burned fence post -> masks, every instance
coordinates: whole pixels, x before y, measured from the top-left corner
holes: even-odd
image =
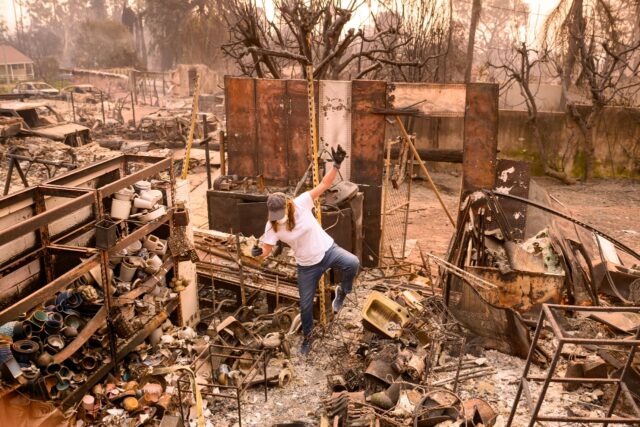
[[[72,109],[72,116],[74,124],[76,122],[75,105],[73,91],[74,90],[70,91],[70,97]]]
[[[497,162],[498,128],[498,102],[499,88],[497,84],[485,84],[475,83],[466,85],[466,113],[464,119],[463,154],[463,186],[461,194],[461,202],[470,193],[476,190],[494,188]]]
[[[135,128],[136,124],[135,107],[135,105],[134,92],[132,90],[131,95],[131,99],[132,115],[133,125]]]
[[[100,90],[101,111],[102,115],[103,125],[107,124],[106,123],[105,113],[104,104],[104,92]]]

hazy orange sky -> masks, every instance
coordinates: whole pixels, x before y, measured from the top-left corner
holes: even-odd
[[[529,28],[532,30],[543,21],[544,17],[536,15],[537,13],[544,14],[548,13],[558,2],[558,0],[523,0],[524,2],[529,4],[531,12],[529,23]],[[11,31],[13,31],[15,27],[13,5],[13,0],[0,0],[0,15],[2,15],[7,23]],[[366,6],[362,7],[360,20],[363,20],[367,12]],[[483,0],[483,3],[488,6],[492,5],[492,0]],[[266,0],[266,7],[268,10],[271,3],[270,0]],[[371,0],[372,7],[375,7],[376,0]],[[358,23],[354,21],[354,25],[358,26]],[[460,0],[453,0],[455,2]],[[467,2],[470,0],[463,0]]]

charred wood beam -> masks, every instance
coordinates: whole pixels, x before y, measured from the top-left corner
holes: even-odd
[[[443,149],[421,148],[415,148],[423,161],[441,162],[450,163],[463,163],[463,150],[459,149]],[[393,159],[397,159],[400,154],[400,147],[394,145],[391,150],[391,155]]]

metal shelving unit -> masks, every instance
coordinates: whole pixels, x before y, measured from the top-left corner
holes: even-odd
[[[86,381],[58,402],[65,407],[73,405],[96,383],[168,318],[179,304],[178,298],[168,300],[163,308],[129,338],[119,343],[112,328],[112,310],[142,296],[153,289],[171,270],[177,276],[177,264],[169,251],[159,271],[148,278],[136,288],[118,297],[111,295],[108,276],[109,257],[162,227],[167,227],[169,236],[173,235],[173,208],[175,204],[176,184],[172,158],[123,155],[72,171],[34,187],[0,198],[0,325],[12,320],[30,311],[93,270],[99,269],[104,300],[103,305],[73,340],[54,356],[54,363],[62,363],[82,347],[96,331],[106,324],[109,328],[110,356],[96,371],[87,376]],[[142,224],[127,220],[115,222],[123,235],[109,249],[99,249],[94,246],[96,224],[106,218],[105,209],[110,197],[118,191],[139,181],[154,177],[161,172],[167,172],[169,177],[165,191],[167,213],[155,220]],[[5,296],[13,290],[15,295]]]

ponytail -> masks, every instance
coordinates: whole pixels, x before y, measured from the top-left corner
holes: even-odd
[[[295,206],[292,200],[288,199],[286,202],[286,207],[285,207],[287,216],[286,229],[291,232],[295,227]],[[278,221],[270,221],[272,229],[276,232],[278,231],[278,225],[279,225]]]

